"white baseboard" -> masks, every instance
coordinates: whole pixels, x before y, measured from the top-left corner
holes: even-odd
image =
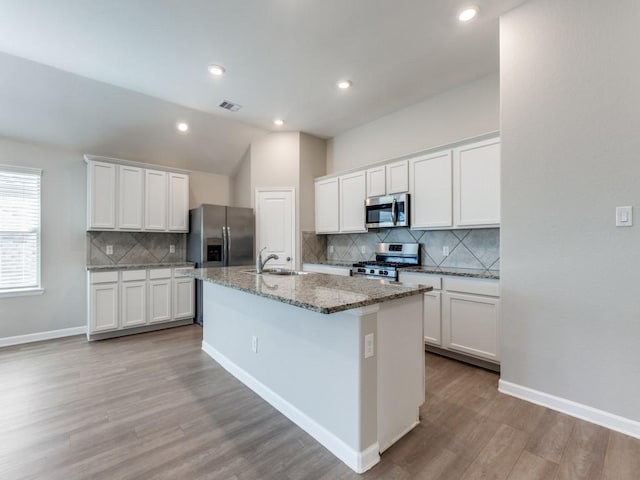
[[[77,335],[86,334],[86,326],[81,327],[76,327],[29,334],[2,338],[0,338],[0,348],[3,347],[41,341]]]
[[[579,403],[516,384],[499,379],[499,391],[506,394],[561,412],[569,415],[607,428],[640,439],[640,422],[623,417]]]
[[[356,451],[328,430],[241,368],[209,344],[203,341],[201,349],[235,377],[310,435],[348,466],[357,473],[363,473],[371,468],[380,461],[378,442],[361,451]]]

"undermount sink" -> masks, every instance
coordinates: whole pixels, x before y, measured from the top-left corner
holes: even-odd
[[[285,276],[306,275],[310,273],[310,272],[299,271],[283,269],[279,268],[264,268],[262,274],[275,275]],[[242,272],[249,273],[258,275],[255,269],[250,270],[246,270]]]

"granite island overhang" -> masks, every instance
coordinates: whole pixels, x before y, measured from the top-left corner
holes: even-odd
[[[194,270],[184,273],[203,281],[203,350],[233,375],[312,436],[357,473],[362,473],[380,461],[378,455],[419,424],[418,411],[424,400],[423,293],[429,291],[430,287],[356,277],[345,277],[316,273],[287,276],[255,274],[249,266]]]

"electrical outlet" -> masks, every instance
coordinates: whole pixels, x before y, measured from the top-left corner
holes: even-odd
[[[366,359],[374,356],[374,335],[375,334],[372,333],[365,335],[364,341],[365,343],[364,354],[364,358]]]
[[[106,254],[108,255],[112,255],[113,253],[113,246],[111,245],[107,245],[106,248]]]
[[[258,353],[258,337],[256,336],[252,336],[252,349],[253,353]]]
[[[329,253],[332,253],[330,254],[334,253],[334,246],[332,245],[331,244],[328,248]]]
[[[175,245],[170,245],[169,248],[169,253],[171,253],[171,254],[175,253]]]
[[[365,254],[366,252],[366,248],[365,246],[361,246],[360,249],[362,254]]]
[[[443,246],[442,251],[442,255],[446,257],[447,256],[450,254],[449,247],[447,246]]]

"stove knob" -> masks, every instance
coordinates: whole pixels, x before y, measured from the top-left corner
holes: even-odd
[[[374,274],[375,272],[375,270],[374,269],[370,269],[369,272],[370,274]]]
[[[382,273],[381,271],[382,275],[387,275],[390,273],[387,271],[382,271]]]

